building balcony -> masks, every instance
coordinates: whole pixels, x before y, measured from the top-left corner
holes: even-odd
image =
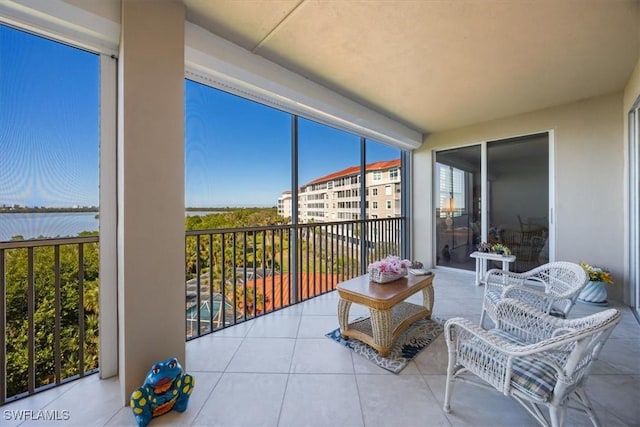
[[[388,253],[402,253],[402,241],[398,233],[404,218],[375,220],[198,231],[186,232],[187,276],[185,283],[186,338],[184,368],[198,379],[187,413],[169,413],[151,424],[210,425],[367,425],[388,424],[423,425],[426,418],[438,425],[535,425],[526,412],[511,399],[463,384],[455,387],[454,412],[447,415],[442,409],[448,350],[441,335],[398,375],[392,375],[326,338],[324,334],[338,327],[336,284],[361,273],[363,265]],[[59,424],[88,425],[136,425],[130,408],[122,405],[121,387],[118,378],[100,380],[87,355],[95,353],[89,306],[70,316],[64,299],[74,287],[88,291],[90,271],[98,241],[97,235],[82,238],[7,242],[0,245],[0,277],[16,265],[15,251],[23,251],[22,271],[26,285],[26,307],[29,367],[22,374],[27,396],[15,401],[10,392],[2,407],[5,425],[20,425],[26,418],[52,417],[61,419]],[[636,362],[640,355],[639,326],[629,307],[611,302],[625,314],[596,364],[587,390],[604,425],[632,425],[637,418],[635,403],[639,397],[640,368]],[[38,279],[47,268],[53,268],[50,281],[60,295],[57,311],[74,322],[84,340],[84,353],[71,362],[68,354],[55,351],[47,380],[39,374],[50,348],[39,343],[42,328],[56,319],[43,320],[37,308],[47,300],[40,293],[44,286]],[[434,315],[443,319],[461,316],[478,322],[484,288],[473,286],[474,276],[469,272],[437,269],[434,281],[435,295]],[[7,378],[14,368],[15,353],[0,354],[6,364],[0,376]],[[580,413],[569,412],[567,425],[587,425],[589,420]],[[579,317],[599,309],[578,304],[570,315]],[[79,365],[77,374],[60,380],[69,364]],[[368,314],[364,308],[356,306],[351,311],[352,318]],[[68,324],[56,325],[56,335],[64,339]],[[69,272],[64,264],[73,260],[83,267]],[[361,230],[367,230],[366,245],[360,245]],[[303,270],[296,274],[287,274],[295,263]],[[10,282],[0,280],[0,288],[5,293]],[[8,308],[16,304],[15,298],[4,302]],[[293,247],[298,247],[297,256],[291,256]],[[218,263],[230,268],[215,269]],[[26,424],[41,422],[30,418]],[[2,348],[10,341],[3,337]]]
[[[405,253],[400,235],[404,217],[383,220],[351,221],[333,223],[269,226],[187,231],[185,238],[186,257],[180,269],[183,291],[174,301],[182,303],[186,320],[184,342],[287,307],[333,290],[339,282],[361,274],[367,264],[388,254]],[[97,235],[70,238],[17,240],[0,243],[0,294],[4,307],[0,318],[0,406],[87,375],[105,367],[105,359],[99,350],[109,348],[104,319],[116,318],[115,311],[100,307],[98,295],[109,291],[109,280],[101,277],[104,266],[100,266],[100,241]],[[151,298],[145,298],[144,307]]]
[[[455,28],[498,28],[481,45],[497,55],[476,55],[486,59],[468,79],[459,79],[460,64],[477,50],[475,37],[465,37],[450,68],[440,67],[442,85],[423,84],[423,72],[406,81],[408,90],[395,90],[398,74],[350,61],[348,51],[318,42],[313,26],[336,17],[334,7],[316,16],[323,4],[292,2],[286,21],[276,18],[261,36],[242,16],[219,4],[213,18],[192,6],[216,2],[54,1],[0,1],[2,21],[100,55],[100,165],[101,223],[107,228],[99,243],[112,250],[109,277],[101,275],[100,297],[108,293],[109,328],[100,328],[101,349],[112,349],[110,365],[94,358],[97,341],[84,339],[95,326],[95,307],[83,306],[83,297],[95,298],[95,278],[83,273],[88,247],[40,251],[25,246],[18,305],[5,299],[12,282],[0,280],[0,379],[1,425],[135,425],[130,409],[122,405],[143,367],[139,360],[186,348],[185,367],[198,380],[188,410],[151,421],[154,425],[535,425],[526,412],[502,394],[462,385],[456,387],[451,415],[442,410],[447,354],[442,335],[398,375],[386,373],[323,336],[337,325],[335,281],[305,281],[302,276],[290,283],[303,285],[284,307],[285,294],[265,293],[277,272],[316,264],[316,257],[292,247],[293,258],[275,265],[257,262],[256,235],[228,233],[244,264],[227,266],[223,254],[219,280],[214,278],[211,255],[204,255],[218,237],[186,237],[197,241],[192,276],[184,280],[182,211],[185,200],[185,80],[227,89],[291,113],[292,158],[291,188],[298,186],[298,116],[362,137],[360,159],[366,159],[365,140],[379,137],[402,151],[409,223],[402,227],[404,247],[431,266],[443,249],[434,244],[437,220],[434,162],[438,150],[456,150],[477,142],[482,153],[480,181],[464,180],[480,188],[485,238],[489,200],[501,193],[495,184],[486,192],[486,156],[488,144],[545,130],[549,135],[549,221],[553,220],[550,259],[593,260],[612,269],[619,281],[613,289],[638,313],[638,198],[638,128],[640,73],[637,2],[611,2],[587,9],[580,2],[559,8],[552,2],[537,2],[539,17],[560,11],[549,31],[522,31],[506,45],[504,36],[523,23],[539,24],[530,18],[531,1],[481,14],[464,13]],[[640,329],[628,306],[611,302],[625,314],[595,365],[587,390],[604,425],[638,425]],[[373,9],[363,1],[361,6],[348,5],[340,23],[335,37],[349,41],[353,33],[371,47],[358,58],[386,58],[398,50],[397,43],[368,43],[372,39],[388,40],[384,32],[365,33],[352,30],[396,10],[400,13],[384,27],[408,28],[406,51],[438,43],[434,58],[451,58],[456,41],[443,43],[429,32],[417,35],[405,18],[410,16],[426,30],[440,27],[419,22],[438,23],[450,10],[435,1],[436,12],[407,13],[393,3]],[[483,288],[474,287],[472,273],[435,269],[435,316],[479,319]],[[354,235],[354,228],[340,226],[330,240],[343,256],[378,250],[374,257],[398,252],[379,246],[376,236]],[[367,78],[359,91],[333,92],[318,84],[343,75]],[[46,255],[57,297],[45,299],[34,259]],[[545,75],[546,89],[521,75],[534,74],[541,59],[560,59],[564,65]],[[298,210],[328,193],[327,183],[300,187]],[[22,370],[17,371],[16,352],[8,350],[7,323],[16,319],[29,325],[13,333],[20,345]],[[323,47],[315,53],[280,43],[292,27],[312,46]],[[246,9],[256,21],[281,15],[281,5]],[[72,358],[58,352],[49,358],[49,347],[64,347],[65,339],[80,341]],[[308,63],[306,55],[317,59],[324,67],[307,66],[305,76],[288,71],[286,65]],[[349,258],[340,280],[363,272],[364,255],[354,265]],[[309,227],[296,241],[329,248]],[[592,50],[567,56],[577,33]],[[300,215],[300,222],[326,220],[317,207]],[[0,278],[11,265],[4,260],[13,247],[0,245]],[[569,411],[566,425],[590,425],[588,419]],[[60,268],[57,263],[66,257],[79,260],[76,272]],[[15,378],[22,398],[7,397],[6,384]],[[508,53],[516,50],[535,54],[529,64]],[[231,44],[253,44],[238,29],[253,31],[258,38],[251,48]],[[157,328],[170,310],[173,331]],[[598,309],[578,305],[571,316],[583,315]],[[47,189],[58,181],[37,180],[34,189]],[[112,376],[117,367],[121,378],[99,379],[93,369]],[[56,316],[39,316],[39,308],[47,303]],[[426,104],[403,102],[409,92]],[[500,70],[488,82],[482,68]],[[437,98],[413,89],[439,89]],[[353,81],[343,80],[332,87],[353,88]],[[477,95],[473,98],[451,96],[448,86],[455,92]],[[155,312],[144,304],[154,296],[158,303]],[[50,342],[40,327],[52,325]],[[270,149],[261,132],[255,142]],[[442,103],[460,99],[462,109]],[[359,190],[362,185],[350,183],[342,190]],[[604,73],[593,62],[610,64]],[[70,294],[76,304],[63,305]],[[565,31],[569,24],[577,24],[576,31]],[[436,61],[425,55],[427,68]],[[212,33],[230,34],[227,41]],[[193,23],[209,21],[208,29]],[[202,163],[216,171],[216,162]],[[53,415],[61,421],[40,421]],[[285,37],[300,45],[300,37]],[[341,155],[326,148],[326,156]],[[577,80],[580,69],[590,71]],[[366,314],[354,308],[352,316]],[[544,43],[557,35],[557,43]]]
[[[513,400],[495,392],[465,384],[456,385],[450,415],[442,410],[447,361],[447,350],[442,334],[398,375],[391,374],[323,336],[338,326],[336,310],[338,296],[334,290],[315,298],[187,342],[185,369],[196,377],[196,385],[186,413],[173,412],[153,420],[150,425],[257,425],[274,426],[327,425],[346,426],[395,425],[427,425],[536,425],[533,419]],[[628,307],[610,303],[623,312],[623,318],[606,344],[590,376],[587,392],[603,425],[635,425],[638,420],[640,369],[637,361],[640,356],[639,325]],[[135,426],[131,408],[122,406],[118,379],[99,380],[97,375],[90,376],[2,406],[4,427],[21,425],[14,416],[46,414],[68,415],[68,421],[58,421],[55,425],[78,425]],[[447,270],[435,270],[435,296],[434,315],[445,319],[462,316],[478,322],[484,289],[473,285],[474,277],[471,273]],[[587,417],[570,409],[567,415],[567,426],[591,425]],[[577,304],[570,317],[589,314],[600,308]],[[352,318],[367,314],[361,306],[354,306],[351,311]],[[22,425],[48,425],[36,420]]]

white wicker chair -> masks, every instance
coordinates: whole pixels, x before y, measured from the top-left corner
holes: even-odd
[[[573,319],[562,319],[548,315],[516,299],[503,299],[498,303],[496,312],[497,328],[486,330],[463,318],[452,318],[445,323],[445,335],[449,356],[444,406],[445,411],[450,412],[451,391],[454,380],[464,380],[491,389],[492,387],[517,401],[543,426],[564,426],[566,409],[570,406],[586,412],[594,425],[598,427],[599,421],[584,391],[591,365],[596,359],[606,340],[621,318],[620,312],[613,308],[586,317]],[[549,421],[541,410],[545,405],[549,410]],[[462,377],[470,373],[482,379]]]
[[[524,301],[545,313],[565,318],[575,303],[578,296],[588,281],[588,275],[580,265],[574,263],[561,261],[548,263],[523,273],[518,273],[494,269],[488,271],[485,277],[485,291],[480,322],[481,327],[484,323],[485,315],[495,322],[495,310],[497,302],[503,298],[514,298]]]

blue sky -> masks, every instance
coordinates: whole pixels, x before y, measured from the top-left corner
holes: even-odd
[[[186,142],[186,206],[274,206],[282,191],[291,189],[291,116],[287,113],[187,80],[185,84],[186,112],[185,116]],[[298,127],[299,137],[298,159],[299,169],[298,183],[302,185],[320,177],[360,163],[360,137],[305,119],[299,119]],[[400,150],[371,141],[367,145],[367,162],[398,158]]]
[[[99,59],[97,55],[27,34],[4,26],[0,26],[0,205],[54,206],[59,207],[98,205],[99,179]],[[274,206],[282,191],[291,189],[291,119],[289,114],[186,80],[185,85],[185,198],[185,205],[191,207],[251,206]],[[360,163],[359,137],[304,119],[299,120],[299,185],[328,174]],[[400,150],[370,141],[367,146],[367,162],[398,158]]]
[[[98,205],[98,103],[99,99],[98,80],[99,59],[97,55],[89,53],[24,33],[4,26],[0,26],[0,204],[46,205],[51,206]]]

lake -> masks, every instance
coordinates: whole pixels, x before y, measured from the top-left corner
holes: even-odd
[[[32,239],[42,236],[51,238],[56,237],[74,237],[83,231],[97,231],[99,222],[97,218],[97,212],[65,212],[63,213],[51,212],[45,213],[4,213],[0,214],[0,241],[7,241],[16,235],[22,235],[24,239]]]
[[[32,239],[40,236],[51,237],[74,237],[83,231],[98,231],[99,223],[98,219],[96,218],[97,212],[66,212],[62,213],[54,212],[47,212],[45,213],[0,213],[0,242],[5,241],[9,241],[14,235],[22,235],[24,239]],[[185,216],[216,214],[221,213],[217,211],[192,211],[185,212]]]

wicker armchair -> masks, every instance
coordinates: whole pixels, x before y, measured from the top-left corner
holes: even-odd
[[[448,364],[444,411],[450,412],[451,389],[454,381],[463,380],[489,389],[493,388],[517,401],[543,426],[564,426],[566,407],[576,408],[586,413],[594,425],[598,426],[599,422],[584,391],[591,365],[596,359],[611,332],[622,317],[617,309],[609,309],[586,317],[573,319],[562,319],[545,314],[521,301],[513,299],[503,299],[497,305],[496,311],[497,329],[486,330],[465,319],[455,318],[448,320],[445,325],[445,337],[448,348]],[[550,412],[548,420],[541,410],[546,406]],[[475,374],[470,379],[464,374]]]
[[[488,271],[485,277],[485,290],[480,325],[482,327],[486,315],[495,322],[495,311],[497,302],[503,298],[515,298],[523,301],[545,313],[565,318],[575,303],[578,296],[588,281],[588,275],[580,265],[569,262],[551,262],[535,268],[527,272],[517,273],[495,269]]]

